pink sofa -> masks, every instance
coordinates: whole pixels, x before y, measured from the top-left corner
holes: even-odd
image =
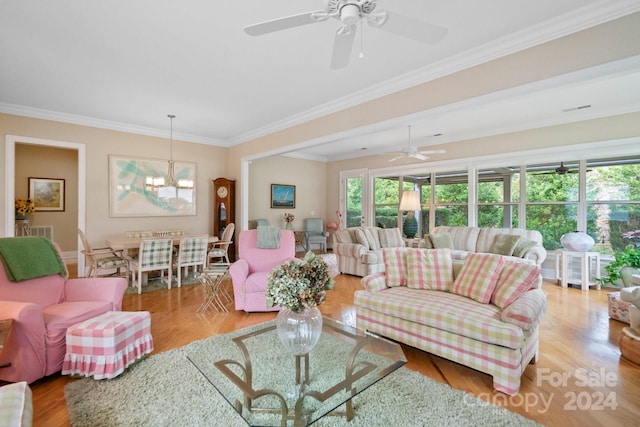
[[[10,362],[11,366],[0,368],[0,380],[12,382],[25,381],[29,383],[61,370],[66,348],[65,340],[66,330],[70,326],[108,311],[121,310],[123,296],[127,286],[126,278],[89,278],[67,279],[58,274],[12,283],[7,276],[4,265],[0,261],[0,317],[14,319],[13,327],[2,352],[2,362]]]
[[[257,247],[257,230],[245,230],[238,235],[238,247],[239,259],[231,265],[229,272],[232,278],[235,304],[236,310],[243,310],[249,312],[279,311],[279,307],[266,308],[266,290],[267,278],[272,269],[286,261],[295,258],[295,240],[294,233],[289,230],[280,230],[280,248],[268,249]]]

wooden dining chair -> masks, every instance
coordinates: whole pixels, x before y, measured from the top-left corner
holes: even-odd
[[[182,237],[179,244],[176,266],[177,281],[178,287],[181,287],[181,281],[183,270],[186,278],[188,275],[190,265],[194,268],[194,272],[197,272],[199,267],[205,268],[207,260],[208,237],[206,234],[201,236],[190,236]]]
[[[91,246],[82,230],[78,228],[78,234],[81,240],[83,247],[81,253],[85,256],[86,264],[89,268],[87,277],[96,277],[115,274],[129,278],[129,262],[123,255],[123,251],[115,251],[108,247],[94,248]],[[101,274],[104,272],[108,272],[108,274]]]
[[[220,258],[220,262],[230,263],[228,255],[229,246],[233,243],[233,237],[235,229],[235,224],[230,222],[225,228],[222,235],[221,240],[214,242],[212,248],[209,252],[207,258],[210,265],[212,259]]]
[[[163,281],[164,277],[164,271],[167,270],[167,288],[171,289],[173,239],[143,239],[140,243],[137,257],[129,257],[129,267],[132,274],[132,281],[135,280],[137,274],[137,282],[138,294],[141,294],[142,282],[142,273],[152,271],[160,271],[160,280]]]

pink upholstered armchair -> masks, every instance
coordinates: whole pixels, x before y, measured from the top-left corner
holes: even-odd
[[[294,233],[289,230],[280,230],[280,243],[278,248],[258,248],[257,241],[258,229],[241,231],[238,237],[238,245],[239,259],[232,264],[229,271],[233,282],[234,297],[236,310],[242,310],[250,312],[278,311],[280,307],[266,308],[266,290],[267,278],[272,269],[286,261],[295,258],[295,240]]]
[[[66,349],[66,330],[70,326],[108,311],[121,311],[123,296],[127,286],[126,278],[88,278],[66,279],[59,273],[17,282],[10,281],[3,262],[0,262],[0,317],[14,320],[13,327],[2,350],[0,363],[10,363],[10,366],[0,368],[0,380],[12,382],[25,381],[30,383],[44,376],[51,375],[61,369]]]

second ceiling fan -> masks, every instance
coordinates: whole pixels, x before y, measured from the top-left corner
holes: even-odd
[[[246,26],[243,30],[250,35],[257,36],[304,25],[320,22],[333,18],[341,22],[336,30],[331,61],[331,68],[336,69],[343,68],[348,65],[359,21],[365,19],[370,26],[388,31],[424,43],[435,43],[441,40],[449,31],[445,28],[431,24],[406,16],[382,10],[376,10],[376,0],[324,0],[325,9],[280,18]]]
[[[389,160],[389,162],[392,162],[402,158],[414,158],[420,160],[425,160],[429,159],[428,154],[442,154],[446,152],[445,150],[419,150],[418,147],[411,145],[412,141],[411,136],[411,126],[408,126],[408,143],[407,147],[403,147],[401,151],[394,153],[390,153],[397,155]]]

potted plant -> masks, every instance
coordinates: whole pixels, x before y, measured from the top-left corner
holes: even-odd
[[[602,286],[611,285],[614,287],[618,287],[617,281],[620,280],[623,282],[624,287],[628,287],[633,285],[631,276],[634,274],[640,274],[640,249],[633,247],[627,247],[624,251],[614,254],[615,260],[603,268],[607,274],[597,280]]]

